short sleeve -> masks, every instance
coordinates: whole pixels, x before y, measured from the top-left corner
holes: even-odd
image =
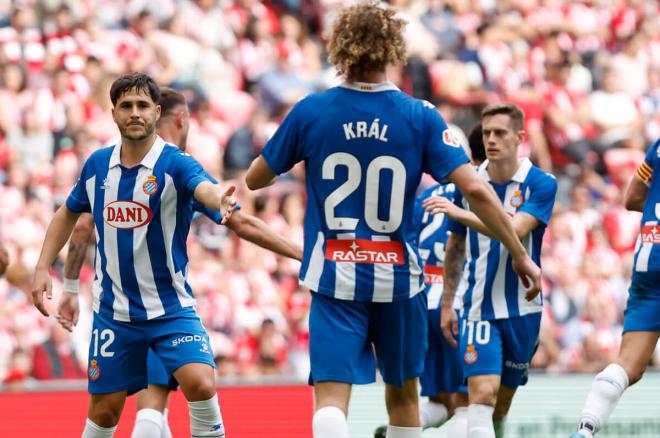
[[[92,160],[93,158],[93,154],[85,163],[83,166],[80,177],[66,200],[66,207],[71,211],[75,213],[86,213],[91,212],[91,207],[87,190],[87,181],[94,176]]]
[[[543,223],[547,225],[550,219],[554,205],[557,191],[557,183],[555,178],[545,173],[541,173],[542,177],[535,179],[533,184],[528,187],[529,193],[529,198],[524,200],[523,204],[518,210],[518,212],[524,212],[534,217]]]
[[[205,181],[213,182],[200,164],[190,155],[190,154],[176,151],[174,158],[175,167],[174,178],[174,183],[179,190],[183,189],[185,196],[192,198],[195,190],[198,185]]]
[[[449,174],[462,165],[470,162],[458,139],[450,129],[435,108],[429,104],[425,104],[424,110],[425,118],[425,123],[424,166],[424,171],[434,177],[438,182],[447,183]]]
[[[298,130],[300,126],[300,102],[292,108],[273,136],[266,144],[261,153],[264,158],[273,172],[279,175],[286,172],[292,168],[295,164],[304,159],[303,148]]]
[[[449,232],[466,235],[467,231],[466,226],[459,222],[448,218],[447,221],[447,228]],[[453,203],[459,207],[464,208],[463,202],[463,198],[462,194],[457,187],[454,193]]]
[[[648,149],[645,159],[645,163],[650,166],[652,170],[656,170],[658,166],[658,162],[660,161],[660,138]]]

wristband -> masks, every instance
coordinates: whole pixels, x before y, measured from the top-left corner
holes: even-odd
[[[67,293],[74,294],[78,294],[79,292],[79,279],[70,279],[65,277],[63,283],[63,291]]]

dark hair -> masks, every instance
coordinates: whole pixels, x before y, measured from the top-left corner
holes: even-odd
[[[158,104],[160,100],[160,89],[154,80],[149,76],[143,73],[135,72],[134,73],[124,74],[114,81],[110,90],[110,96],[113,106],[115,106],[118,100],[126,93],[132,90],[140,91],[144,91],[148,93],[154,103]]]
[[[168,87],[160,87],[160,95],[159,104],[161,107],[161,118],[167,115],[171,111],[179,106],[186,106],[187,104],[186,99],[184,95],[178,91]]]
[[[508,115],[513,123],[514,128],[521,131],[524,127],[524,113],[519,107],[514,104],[507,102],[502,102],[489,105],[484,108],[481,113],[481,118],[482,122],[485,117],[493,116],[499,114]]]
[[[481,124],[477,123],[470,131],[468,137],[468,141],[471,153],[472,160],[475,164],[479,164],[486,160],[485,148],[483,140],[483,133]]]

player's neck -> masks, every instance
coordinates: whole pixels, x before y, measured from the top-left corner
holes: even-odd
[[[155,131],[152,135],[142,140],[133,140],[125,138],[122,138],[122,143],[120,159],[123,166],[127,168],[131,168],[139,164],[150,150],[156,139],[156,134]]]
[[[347,78],[348,82],[376,83],[386,82],[388,79],[386,74],[383,70],[378,72],[365,72],[365,73]]]
[[[492,182],[500,184],[508,183],[515,174],[521,164],[516,156],[511,159],[492,161],[489,162],[487,169],[488,174]]]

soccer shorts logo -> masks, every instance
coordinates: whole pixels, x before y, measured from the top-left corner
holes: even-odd
[[[478,359],[478,354],[474,345],[467,345],[467,350],[464,355],[464,359],[467,364],[474,364]]]
[[[89,367],[88,372],[88,376],[91,381],[97,381],[100,377],[101,374],[100,371],[97,360],[92,360]]]
[[[156,177],[152,175],[151,175],[149,176],[148,176],[146,181],[143,185],[143,192],[147,195],[151,195],[155,193],[158,189],[158,185],[156,181]]]

